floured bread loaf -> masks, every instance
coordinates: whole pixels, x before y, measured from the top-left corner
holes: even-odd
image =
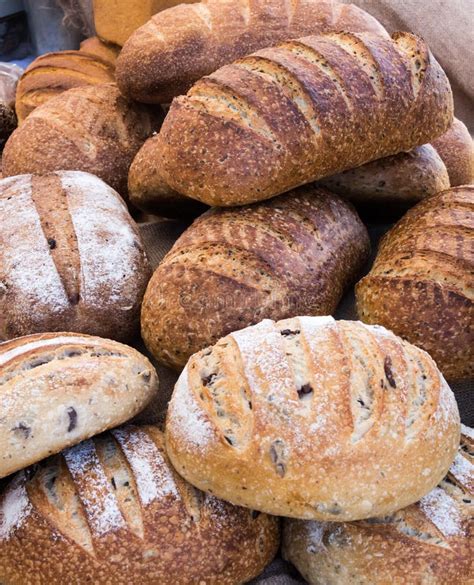
[[[470,428],[462,427],[461,445],[448,474],[440,484],[416,504],[390,515],[352,523],[343,523],[291,520],[285,520],[283,552],[285,558],[293,563],[308,582],[315,585],[384,585],[391,583],[398,585],[468,585],[474,575],[474,432]]]
[[[165,453],[163,435],[156,428],[127,426],[87,441],[16,475],[0,497],[0,578],[9,585],[32,583],[39,585],[89,584],[146,585],[174,584],[185,585],[234,585],[246,582],[261,572],[277,551],[279,542],[278,519],[227,504],[192,488],[172,468]]]
[[[0,477],[4,477],[82,440],[127,421],[143,409],[156,394],[158,386],[157,376],[151,363],[141,354],[128,346],[101,338],[71,333],[46,333],[19,338],[0,345]]]
[[[344,521],[389,514],[415,502],[436,486],[449,469],[459,444],[459,414],[454,396],[430,356],[383,328],[350,321],[335,321],[330,317],[297,317],[275,323],[268,320],[229,335],[212,347],[195,354],[182,372],[169,405],[166,432],[168,454],[177,471],[194,485],[228,501],[277,515],[309,519]]]

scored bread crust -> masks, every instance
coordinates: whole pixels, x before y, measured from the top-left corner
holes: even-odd
[[[164,438],[158,428],[126,426],[87,441],[15,476],[0,497],[0,569],[2,581],[7,585],[62,585],[66,583],[73,585],[112,583],[120,585],[175,583],[181,585],[211,584],[230,585],[245,582],[259,574],[275,555],[279,542],[278,519],[233,506],[194,489],[173,470],[164,451]]]
[[[474,319],[474,299],[472,273],[474,262],[473,250],[474,238],[474,185],[453,188],[426,199],[410,210],[382,240],[372,269],[356,286],[356,301],[358,314],[363,321],[383,325],[409,341],[428,351],[446,377],[453,380],[468,379],[474,375],[474,346],[472,342],[472,326]]]
[[[433,145],[444,162],[448,171],[451,187],[470,184],[474,182],[474,142],[466,126],[459,120],[455,118],[453,123],[447,132],[433,141]]]
[[[108,62],[115,69],[116,60],[120,51],[120,46],[102,41],[101,39],[96,36],[94,37],[89,37],[80,43],[80,51],[89,54],[95,55]]]
[[[335,321],[330,317],[298,317],[277,322],[266,320],[221,339],[216,345],[193,355],[178,380],[168,409],[166,430],[167,452],[177,471],[194,485],[226,500],[272,514],[305,519],[344,521],[389,514],[418,500],[435,486],[447,472],[459,444],[459,414],[454,395],[428,354],[400,339],[384,328],[347,321]]]
[[[125,422],[140,412],[157,395],[158,381],[155,370],[147,358],[132,348],[114,341],[92,336],[61,332],[31,335],[0,344],[0,477],[4,477],[82,440]]]
[[[143,300],[141,322],[142,336],[149,350],[160,362],[175,368],[182,368],[192,354],[212,344],[225,335],[266,318],[281,319],[297,314],[324,315],[334,312],[346,288],[356,279],[369,255],[370,245],[367,231],[350,204],[325,189],[308,186],[260,204],[234,209],[213,209],[196,220],[181,236],[156,270],[148,286]]]
[[[306,580],[313,585],[385,585],[390,582],[399,585],[469,585],[474,574],[474,436],[473,429],[462,427],[461,445],[448,474],[438,486],[417,503],[391,515],[352,523],[342,523],[293,520],[285,520],[283,542],[283,557],[295,565]]]

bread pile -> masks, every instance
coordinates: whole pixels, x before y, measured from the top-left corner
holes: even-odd
[[[353,583],[468,584],[474,573],[474,431],[462,424],[451,382],[473,377],[474,149],[468,130],[454,115],[449,80],[423,40],[405,31],[389,35],[373,17],[355,6],[327,0],[209,0],[188,4],[94,0],[98,38],[88,39],[79,50],[41,56],[27,69],[18,86],[16,108],[21,123],[5,145],[0,196],[0,580],[3,585],[116,584],[238,585],[256,578],[277,554],[283,525],[282,553],[310,583],[342,585]],[[135,218],[142,211],[179,219],[196,217],[153,272]],[[156,364],[179,372],[163,428],[133,418],[163,399]],[[367,218],[398,223],[384,236],[371,267]],[[359,321],[333,319],[337,306],[354,284]]]

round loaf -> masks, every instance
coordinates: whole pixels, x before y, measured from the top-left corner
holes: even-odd
[[[17,87],[15,108],[20,123],[37,107],[59,94],[71,88],[114,82],[114,67],[107,61],[98,56],[81,51],[62,51],[41,55],[30,64],[21,77]]]
[[[47,333],[22,337],[0,345],[0,477],[4,477],[63,449],[129,420],[144,408],[157,393],[158,381],[154,368],[144,356],[132,348],[116,342],[100,338],[72,333]]]
[[[325,190],[309,186],[260,204],[234,209],[212,209],[198,219],[178,240],[153,275],[143,300],[141,322],[142,336],[148,348],[159,361],[174,368],[182,368],[192,354],[214,343],[224,335],[266,318],[281,319],[299,314],[316,315],[332,314],[345,290],[356,278],[368,257],[370,246],[367,231],[350,204]]]
[[[114,84],[74,88],[60,94],[36,109],[12,135],[6,144],[3,156],[3,171],[5,176],[61,170],[80,170],[95,174],[125,197],[127,193],[127,181],[129,167],[136,153],[144,142],[159,126],[161,119],[161,110],[156,107],[152,109],[132,102],[121,96]]]
[[[438,486],[416,504],[387,516],[351,523],[342,523],[293,520],[285,521],[283,544],[283,556],[293,563],[308,582],[313,585],[384,585],[391,583],[398,585],[469,585],[474,574],[474,435],[472,429],[464,427],[459,451],[448,474]]]
[[[112,583],[119,585],[154,585],[166,583],[184,585],[238,585],[258,575],[275,554],[279,543],[278,519],[231,505],[194,489],[173,470],[164,451],[164,438],[158,428],[127,426],[83,443],[15,476],[0,497],[0,578],[9,585],[23,585],[27,582],[39,585],[62,585],[66,583],[77,585]]]
[[[33,333],[68,330],[121,340],[131,340],[138,334],[140,306],[151,271],[137,227],[118,194],[95,176],[78,171],[60,171],[39,176],[23,175],[0,180],[0,341]]]
[[[166,432],[167,451],[176,470],[192,484],[230,502],[273,514],[304,519],[344,521],[389,514],[415,502],[436,486],[449,469],[459,444],[459,414],[454,395],[428,354],[400,339],[384,328],[348,321],[335,321],[330,317],[298,317],[277,322],[266,320],[221,339],[216,345],[194,355],[181,374],[168,409]]]
[[[466,126],[459,120],[455,118],[453,123],[449,130],[438,138],[433,141],[433,145],[444,162],[449,173],[450,183],[451,187],[474,183],[474,143]]]
[[[382,240],[372,270],[356,285],[356,297],[358,314],[363,321],[383,325],[409,341],[428,351],[448,379],[457,380],[472,378],[474,374],[474,351],[473,334],[474,312],[474,292],[472,275],[474,266],[474,185],[450,189],[424,200],[408,212]]]
[[[85,39],[85,40],[80,43],[80,51],[90,54],[96,55],[106,61],[115,68],[115,63],[121,48],[115,44],[104,42],[96,36]]]

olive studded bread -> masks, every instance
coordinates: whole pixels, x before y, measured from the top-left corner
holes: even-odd
[[[436,486],[448,471],[459,444],[460,425],[457,404],[452,392],[429,355],[383,328],[350,321],[335,321],[330,317],[297,317],[277,322],[265,320],[256,325],[233,333],[191,358],[179,378],[168,409],[166,431],[167,452],[178,473],[197,487],[235,504],[282,516],[340,522],[390,514],[418,500]]]
[[[119,585],[154,585],[171,583],[182,585],[235,585],[248,581],[260,573],[275,554],[279,543],[278,519],[233,506],[194,489],[173,470],[165,453],[162,433],[155,427],[126,426],[87,441],[14,476],[0,497],[0,576],[7,585],[62,585],[66,583],[77,585],[111,583]]]
[[[453,120],[453,103],[449,81],[423,40],[408,33],[395,33],[392,38],[375,34],[338,32],[288,41],[278,47],[264,49],[224,67],[197,82],[186,95],[174,99],[159,135],[160,174],[170,187],[183,194],[212,205],[231,206],[267,199],[292,188],[429,142],[447,130]]]
[[[382,240],[372,270],[356,285],[356,298],[358,314],[364,322],[381,324],[407,340],[428,351],[448,380],[470,379],[474,374],[474,348],[473,339],[474,305],[473,275],[474,259],[474,185],[456,187],[424,200],[408,212]]]
[[[141,354],[132,348],[117,342],[96,337],[71,333],[45,333],[18,338],[0,345],[0,477],[4,477],[65,448],[127,421],[141,411],[157,393],[158,380],[152,364]]]
[[[469,585],[474,574],[474,434],[473,429],[462,426],[461,446],[448,474],[437,487],[415,504],[389,515],[352,523],[344,523],[290,520],[284,521],[283,556],[296,566],[308,583],[315,585],[385,585],[390,582],[399,585]]]
[[[147,287],[142,306],[141,322],[142,336],[149,350],[162,364],[181,369],[192,354],[212,344],[225,335],[266,318],[281,319],[299,314],[324,315],[334,312],[344,292],[356,279],[369,255],[370,245],[367,231],[350,204],[325,189],[307,186],[274,199],[245,207],[230,209],[212,209],[196,220],[177,241],[155,272]]]

